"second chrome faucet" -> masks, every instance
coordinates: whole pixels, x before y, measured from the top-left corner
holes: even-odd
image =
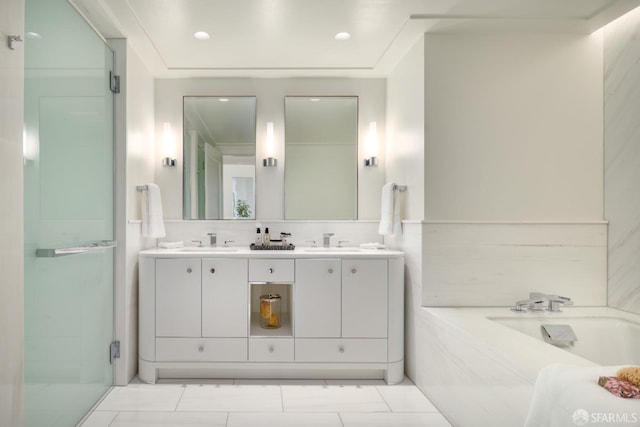
[[[567,305],[573,305],[571,298],[556,295],[540,293],[541,292],[531,292],[528,299],[519,301],[516,302],[516,306],[511,310],[517,312],[526,312],[527,310],[534,311],[544,311],[545,309],[544,304],[547,304],[546,310],[552,312],[560,312],[560,304]]]

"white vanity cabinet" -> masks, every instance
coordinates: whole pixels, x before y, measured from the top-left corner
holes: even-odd
[[[247,311],[247,259],[214,259],[202,258],[202,337],[247,337],[247,326],[248,322]]]
[[[390,383],[401,382],[404,376],[403,259],[401,252],[356,250],[337,253],[290,251],[283,253],[241,250],[231,253],[202,254],[159,249],[140,252],[139,311],[139,376],[142,381],[154,383],[159,377],[237,378],[384,378]],[[282,296],[282,326],[275,329],[260,328],[259,296],[269,292],[276,292]]]
[[[160,337],[201,337],[201,258],[185,258],[183,259],[163,259],[156,262],[155,268],[156,284],[155,289],[156,293],[155,304],[156,321],[155,336]]]
[[[348,259],[314,259],[296,260],[295,337],[295,360],[302,362],[386,362],[388,358],[387,347],[388,343],[388,259]]]
[[[295,286],[294,336],[301,338],[339,338],[341,334],[342,313],[341,308],[341,261],[337,259],[298,259],[296,263]]]

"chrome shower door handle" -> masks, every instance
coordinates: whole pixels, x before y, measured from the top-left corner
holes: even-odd
[[[92,242],[77,246],[59,248],[45,249],[36,249],[36,257],[43,258],[50,258],[71,255],[85,253],[93,250],[109,248],[113,248],[117,246],[117,241],[113,240],[102,240],[100,241]]]

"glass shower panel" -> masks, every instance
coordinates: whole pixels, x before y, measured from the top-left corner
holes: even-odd
[[[56,254],[54,249],[85,246],[89,243],[111,241],[114,235],[113,95],[109,89],[110,72],[113,68],[113,53],[66,0],[26,0],[25,91],[24,167],[25,263],[25,418],[27,427],[66,427],[76,425],[113,384],[113,372],[109,357],[109,346],[113,338],[113,287],[114,253],[111,247],[90,247],[69,255]]]

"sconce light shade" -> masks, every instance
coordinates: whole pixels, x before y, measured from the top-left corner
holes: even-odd
[[[377,122],[369,122],[369,132],[365,141],[364,154],[365,152],[364,165],[367,166],[378,166],[377,153]]]
[[[268,156],[263,159],[263,167],[277,167],[277,158],[273,157],[275,152],[274,131],[274,126],[273,122],[267,122],[265,151]]]
[[[171,128],[171,124],[168,122],[164,123],[163,145],[163,149],[165,156],[162,160],[162,165],[165,167],[175,167],[176,165],[175,152],[176,148],[175,140],[172,133]]]

